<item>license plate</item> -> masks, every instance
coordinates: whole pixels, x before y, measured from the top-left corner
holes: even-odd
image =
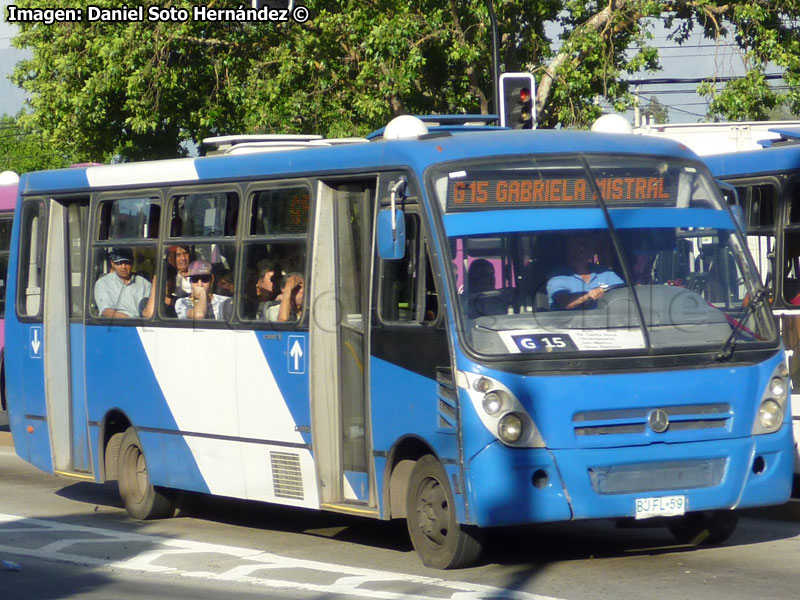
[[[684,515],[686,511],[686,496],[682,495],[669,496],[642,498],[635,499],[635,519],[641,519],[662,516],[675,516]]]

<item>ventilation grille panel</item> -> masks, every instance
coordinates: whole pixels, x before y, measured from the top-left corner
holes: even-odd
[[[270,451],[270,455],[272,471],[274,492],[275,496],[279,498],[298,500],[304,500],[302,475],[299,455],[292,453],[274,451]]]

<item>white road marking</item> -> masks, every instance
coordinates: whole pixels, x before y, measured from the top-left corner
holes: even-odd
[[[237,582],[265,587],[389,600],[537,600],[560,600],[555,598],[478,584],[375,570],[287,557],[248,548],[130,533],[0,513],[0,533],[25,533],[27,548],[0,544],[0,553],[31,557],[92,567],[101,567],[151,573],[164,573],[192,578]],[[103,553],[108,552],[107,545],[114,544],[147,544],[149,548],[124,559],[100,558],[79,553],[79,547],[90,551],[93,545],[104,545]],[[206,565],[223,567],[222,572],[195,570],[202,556],[186,561],[193,569],[158,564],[169,559],[201,554],[224,555],[224,561],[207,556]],[[294,580],[265,577],[270,570],[298,570],[298,577]],[[326,584],[300,581],[302,572],[316,572],[316,580],[329,575],[332,583]],[[37,535],[43,538],[41,547],[30,547]],[[410,595],[400,590],[413,584],[416,593]],[[136,552],[134,548],[120,546],[118,553]],[[53,536],[65,534],[73,537],[53,540]],[[420,590],[419,586],[431,586],[430,590]],[[391,591],[392,584],[398,591]],[[231,557],[237,560],[231,565]]]

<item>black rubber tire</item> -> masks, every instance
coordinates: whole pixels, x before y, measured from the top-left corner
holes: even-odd
[[[483,532],[479,528],[461,525],[457,522],[454,499],[445,470],[435,457],[426,454],[417,461],[410,475],[406,498],[407,526],[412,543],[423,564],[428,567],[439,569],[461,568],[473,565],[478,559],[483,548]]]
[[[106,445],[105,454],[105,481],[118,480],[119,458],[122,438],[124,437],[124,432],[119,432],[112,435]]]
[[[137,434],[131,426],[124,433],[119,450],[118,479],[119,492],[128,513],[134,518],[140,520],[154,519],[170,517],[175,514],[175,504],[169,496],[152,485],[148,474],[146,460]]]
[[[681,517],[669,519],[666,526],[680,544],[709,545],[719,544],[731,537],[737,526],[739,516],[737,512],[729,510],[720,510],[716,511],[702,511],[689,513]]]

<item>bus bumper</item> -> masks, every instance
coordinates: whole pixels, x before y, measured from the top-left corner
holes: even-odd
[[[794,456],[791,426],[785,425],[775,434],[736,439],[617,448],[566,449],[560,450],[533,449],[525,450],[508,448],[498,443],[490,445],[470,461],[468,478],[469,506],[469,521],[480,526],[493,526],[577,519],[635,517],[636,498],[685,495],[687,511],[755,507],[787,502],[791,492]]]

